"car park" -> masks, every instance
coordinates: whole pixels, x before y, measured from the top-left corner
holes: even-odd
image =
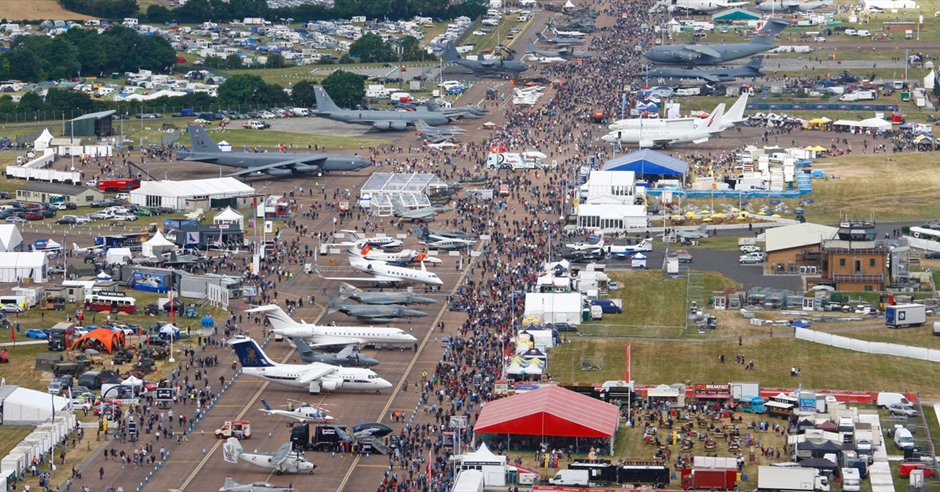
[[[754,252],[752,253],[748,253],[739,257],[739,264],[755,264],[762,263],[764,260],[763,254],[758,252]]]
[[[48,335],[39,329],[29,329],[25,335],[30,338],[43,340],[48,338]]]

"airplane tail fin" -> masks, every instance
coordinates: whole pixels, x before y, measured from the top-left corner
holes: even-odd
[[[459,60],[460,56],[455,47],[453,42],[448,42],[447,47],[444,54],[444,62],[455,62]]]
[[[761,56],[757,56],[753,58],[746,64],[746,67],[756,70],[760,70],[760,69],[762,65],[763,57]]]
[[[235,488],[238,484],[234,481],[232,476],[226,476],[222,489],[227,490]]]
[[[262,399],[260,400],[266,410],[272,410],[272,409],[265,399]]]
[[[756,44],[772,44],[778,34],[791,24],[784,19],[772,18],[767,21],[765,25],[761,28],[755,36],[750,42]]]
[[[77,245],[78,244],[73,242],[73,251],[77,252],[84,251],[84,248],[81,248]]]
[[[725,109],[725,103],[721,103],[713,110],[705,127],[706,131],[712,132],[717,131],[720,129],[724,111]]]
[[[240,339],[230,342],[233,347],[240,362],[243,367],[272,367],[276,365],[269,359],[261,348],[254,340],[250,338]]]
[[[294,337],[293,341],[299,354],[304,355],[313,353],[313,351],[310,347],[308,343],[301,337]]]
[[[244,451],[238,439],[234,437],[230,437],[223,445],[223,459],[227,462],[237,464],[239,455]]]
[[[216,143],[209,135],[203,126],[199,125],[188,125],[187,129],[191,142],[191,148],[192,152],[215,153],[221,152]]]
[[[299,325],[292,319],[277,305],[270,304],[254,310],[250,310],[247,312],[261,312],[269,321],[273,329],[281,329],[294,328]]]
[[[545,35],[540,31],[536,32],[536,37],[538,41],[546,42],[548,41]]]
[[[536,48],[531,38],[527,38],[526,40],[527,44],[527,51],[530,52],[535,52]]]
[[[748,98],[748,94],[744,92],[730,109],[722,116],[722,122],[726,124],[732,124],[744,120],[744,112],[746,108]]]
[[[347,345],[341,350],[337,354],[337,359],[343,359],[347,358],[351,356],[355,347],[355,343]]]
[[[340,109],[332,100],[328,94],[322,86],[315,86],[315,97],[317,104],[317,111],[335,111]]]
[[[363,291],[359,288],[351,284],[344,282],[340,282],[339,285],[339,290],[341,293],[348,292],[360,292]]]
[[[408,210],[401,203],[395,200],[391,200],[394,212],[397,214],[400,214],[405,212]]]

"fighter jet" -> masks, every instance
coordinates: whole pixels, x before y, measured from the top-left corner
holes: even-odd
[[[691,230],[675,230],[674,234],[681,240],[686,240],[708,238],[707,224],[703,224],[695,229]]]
[[[784,13],[791,12],[805,12],[834,4],[832,0],[825,0],[806,2],[798,2],[790,0],[785,0],[780,2],[769,1],[760,3],[754,6],[759,10],[765,12],[780,12]]]
[[[603,234],[591,234],[588,238],[586,242],[567,243],[564,247],[577,251],[592,251],[601,249],[604,245],[604,239]]]
[[[342,301],[341,297],[331,296],[329,303],[328,315],[337,312],[341,312],[349,316],[356,317],[359,321],[382,323],[390,322],[395,318],[405,318],[426,317],[428,313],[418,310],[416,310],[397,305],[366,305],[346,303]]]
[[[469,240],[476,240],[480,237],[475,234],[469,233],[459,230],[444,230],[446,231],[432,230],[426,227],[423,230],[425,238],[432,235],[445,238]]]
[[[337,353],[319,352],[314,351],[302,337],[293,337],[291,340],[300,355],[302,360],[309,363],[317,362],[344,367],[371,367],[379,364],[378,360],[366,356],[355,350],[355,344],[349,344]]]
[[[340,291],[344,297],[353,299],[363,304],[381,305],[390,304],[408,305],[415,304],[434,304],[438,302],[432,298],[417,296],[408,292],[375,292],[365,291],[345,282],[340,282]]]
[[[267,482],[256,482],[249,484],[240,484],[234,481],[231,475],[230,475],[225,478],[223,486],[219,490],[219,492],[293,492],[294,489],[290,486],[284,487],[276,486]]]
[[[774,48],[773,42],[777,34],[783,31],[790,23],[786,19],[769,19],[749,43],[737,43],[704,45],[692,44],[664,46],[656,46],[645,52],[644,56],[648,59],[658,63],[692,65],[713,65],[725,63],[729,61],[752,56],[770,50]]]
[[[244,169],[229,176],[266,175],[277,177],[284,177],[305,174],[314,174],[321,177],[325,172],[348,171],[357,171],[373,165],[370,161],[356,155],[323,154],[317,153],[303,154],[222,152],[217,145],[201,125],[190,124],[187,128],[191,141],[191,151],[187,153],[180,153],[184,161],[197,161]]]
[[[427,140],[434,143],[452,139],[467,132],[465,129],[451,126],[443,127],[432,127],[420,119],[415,122],[415,134],[423,136]]]
[[[537,32],[536,35],[538,42],[549,44],[556,46],[580,46],[585,44],[586,40],[582,37],[561,37],[557,36],[553,38],[548,38],[541,32]]]
[[[313,475],[316,465],[306,459],[302,452],[293,452],[292,443],[287,442],[280,446],[277,451],[270,453],[255,452],[251,453],[245,452],[237,438],[231,437],[223,445],[223,459],[227,462],[236,464],[240,461],[267,469],[273,469],[275,474],[279,476],[285,473],[295,473],[306,471]]]
[[[737,68],[691,69],[671,68],[660,68],[648,71],[648,76],[652,78],[677,79],[701,79],[710,82],[728,82],[733,81],[737,78],[760,77],[764,75],[760,70],[762,62],[762,57],[755,57],[743,67]]]
[[[260,399],[265,408],[259,410],[269,415],[281,416],[296,419],[303,423],[304,422],[324,423],[334,419],[324,410],[311,404],[290,399],[288,399],[291,408],[286,410],[272,409],[265,399]],[[299,404],[296,408],[292,408],[295,403]]]
[[[458,53],[452,42],[448,42],[443,61],[451,63],[455,63],[472,71],[475,76],[486,78],[511,78],[529,69],[527,65],[518,61],[507,61],[500,59],[484,59],[481,53],[476,60],[462,58]]]
[[[452,211],[454,207],[442,206],[432,206],[409,210],[405,208],[403,204],[396,200],[392,200],[393,212],[395,216],[404,219],[426,221],[434,220],[439,214]]]
[[[572,59],[585,58],[589,58],[592,56],[590,52],[584,51],[574,51],[567,47],[563,47],[556,50],[545,50],[537,48],[529,37],[527,40],[527,53],[531,53],[545,57],[550,59],[559,58],[563,61]]]
[[[322,86],[315,86],[314,90],[318,108],[314,111],[315,115],[342,122],[356,124],[370,125],[374,128],[381,131],[404,131],[409,126],[414,126],[416,121],[421,120],[430,125],[435,126],[446,124],[451,121],[446,115],[420,107],[413,111],[395,111],[366,109],[362,110],[345,110],[340,108],[335,104]]]

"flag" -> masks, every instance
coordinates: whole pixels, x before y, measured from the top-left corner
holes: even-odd
[[[335,216],[333,219],[333,223],[335,226],[338,222],[337,218]]]
[[[67,387],[67,408],[70,412],[73,408],[72,396],[71,387]]]
[[[16,332],[14,328],[12,326],[11,329],[11,335],[13,344],[13,348],[17,347],[16,346]]]

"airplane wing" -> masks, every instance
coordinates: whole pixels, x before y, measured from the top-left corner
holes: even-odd
[[[713,57],[720,58],[721,54],[714,49],[706,46],[696,45],[684,45],[682,49],[685,50],[694,52],[708,56]]]
[[[327,158],[324,156],[305,156],[289,159],[276,163],[253,167],[234,173],[228,175],[235,177],[271,170],[282,169],[292,169],[298,165],[315,166],[319,166]]]
[[[703,74],[699,76],[699,77],[706,81],[711,82],[718,82],[722,81],[722,77],[711,74]]]
[[[321,272],[317,271],[318,276],[322,279],[327,280],[352,281],[380,283],[397,283],[402,281],[402,279],[395,277],[391,277],[379,274],[374,274],[369,277],[327,277],[322,275]]]
[[[276,467],[285,461],[290,455],[292,451],[292,443],[286,442],[272,455],[271,462]]]
[[[314,381],[337,370],[336,366],[320,363],[312,363],[307,366],[308,370],[297,379],[298,382],[304,384]]]
[[[307,345],[312,348],[331,347],[339,346],[354,347],[363,344],[364,340],[359,339],[355,337],[333,337],[317,336],[318,343],[307,342]]]

